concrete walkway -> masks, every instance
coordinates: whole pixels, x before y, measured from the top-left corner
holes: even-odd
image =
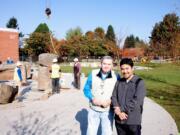
[[[71,89],[67,89],[63,90],[60,94],[52,95],[49,99],[45,100],[38,100],[43,94],[43,92],[38,92],[36,88],[37,82],[31,82],[32,88],[25,93],[24,98],[21,103],[14,103],[6,105],[0,105],[0,135],[86,135],[87,126],[88,104],[88,100],[84,96],[82,90]],[[145,100],[143,117],[142,130],[142,135],[178,135],[177,127],[174,121],[167,111],[166,111],[160,106],[151,100],[147,98]],[[65,74],[64,77],[65,81],[68,78],[72,78],[72,75]],[[85,78],[81,79],[84,86]],[[116,131],[114,127],[114,135],[116,135]],[[70,82],[68,87],[72,87]]]

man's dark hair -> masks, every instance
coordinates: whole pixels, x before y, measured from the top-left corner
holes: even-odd
[[[120,66],[124,64],[130,65],[132,68],[134,65],[134,64],[131,58],[123,58],[120,62]]]

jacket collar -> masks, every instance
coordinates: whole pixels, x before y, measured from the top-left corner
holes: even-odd
[[[112,78],[112,72],[110,70],[107,74],[106,79],[108,78]],[[102,69],[100,69],[97,75],[98,77],[102,79]]]
[[[128,81],[131,82],[135,83],[138,78],[138,77],[139,76],[135,75],[131,78],[132,79]],[[126,79],[125,78],[121,78],[121,81],[126,81]]]

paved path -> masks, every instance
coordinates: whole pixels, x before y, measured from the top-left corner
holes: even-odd
[[[46,100],[39,100],[43,93],[36,90],[35,87],[37,83],[32,81],[32,90],[27,90],[27,93],[25,93],[23,102],[18,103],[14,103],[6,105],[0,105],[0,135],[60,135],[86,135],[87,126],[88,100],[84,96],[82,90],[68,89],[61,91],[61,93],[52,96]],[[143,118],[142,131],[142,135],[177,135],[177,128],[175,123],[171,116],[160,106],[155,103],[150,99],[146,98],[145,100]],[[70,75],[65,75],[64,78],[69,77],[70,79]],[[114,135],[116,135],[115,127],[114,129]],[[85,80],[83,79],[83,85]],[[71,86],[71,84],[68,85]]]

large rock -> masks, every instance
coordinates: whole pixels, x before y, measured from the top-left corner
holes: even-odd
[[[6,64],[1,67],[0,68],[0,80],[13,80],[14,72],[15,66],[16,68],[16,64]],[[30,63],[26,62],[21,62],[22,64],[21,69],[23,81],[26,82],[27,77],[30,75],[30,70],[31,66]]]
[[[31,64],[28,62],[23,62],[23,65],[21,66],[22,76],[24,82],[27,82],[27,79],[30,77],[31,73]],[[29,78],[32,79],[32,78],[33,77]]]
[[[44,54],[40,54],[38,59],[39,59],[38,63],[41,65],[46,66],[50,66],[52,64],[52,60],[55,58],[58,58],[58,55],[54,54],[46,53],[42,53]]]
[[[40,66],[39,65],[38,78],[38,89],[41,90],[46,90],[51,88],[51,82],[50,75],[48,67]]]
[[[14,72],[14,68],[17,66],[14,64],[1,64],[0,67],[0,80],[12,80],[13,78]]]
[[[0,104],[3,104],[10,103],[14,100],[15,96],[18,92],[18,86],[16,87],[12,87],[14,86],[7,85],[3,83],[1,83],[0,86]]]
[[[4,80],[2,81],[8,80],[12,80],[13,78],[14,73],[14,69],[9,70],[11,69],[8,70],[0,71],[0,80]]]
[[[16,64],[14,63],[12,64],[0,64],[0,71],[11,70],[15,68],[16,66]]]

